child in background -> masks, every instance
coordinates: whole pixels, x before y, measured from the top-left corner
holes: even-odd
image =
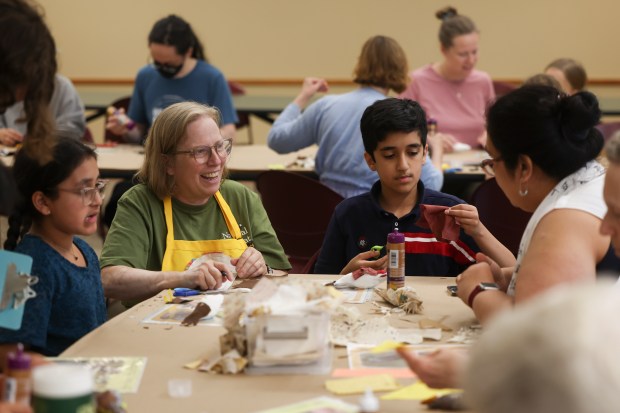
[[[99,263],[96,253],[87,243],[74,235],[92,235],[96,230],[105,182],[100,180],[95,151],[80,142],[69,138],[59,138],[53,148],[53,159],[42,165],[23,150],[18,151],[13,168],[13,172],[21,199],[9,221],[9,228],[4,248],[33,256],[32,274],[39,277],[39,282],[33,286],[37,296],[27,301],[21,329],[14,331],[0,328],[0,353],[4,353],[14,347],[12,343],[22,342],[31,350],[47,356],[56,356],[80,338],[106,321],[106,310],[101,281]]]
[[[386,256],[377,260],[379,253],[369,249],[374,245],[385,245],[387,234],[396,228],[406,236],[406,275],[437,276],[455,276],[474,263],[476,252],[481,251],[500,262],[512,265],[515,261],[514,257],[488,230],[479,220],[476,208],[453,196],[425,188],[420,179],[420,172],[428,150],[427,141],[427,125],[425,113],[417,102],[406,99],[389,98],[374,103],[366,109],[361,119],[361,132],[365,150],[364,156],[369,168],[378,173],[379,179],[368,193],[347,199],[337,206],[328,228],[321,252],[315,267],[315,273],[324,274],[348,273],[361,267],[386,268]],[[461,227],[458,240],[447,243],[436,239],[430,230],[417,225],[421,215],[421,204],[439,205],[450,207],[445,213],[453,217]]]

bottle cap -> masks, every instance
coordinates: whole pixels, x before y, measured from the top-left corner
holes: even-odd
[[[379,400],[374,394],[371,388],[367,388],[364,394],[359,401],[360,413],[374,413],[379,412]]]
[[[427,125],[437,125],[437,120],[433,118],[429,118],[427,121]]]
[[[404,243],[405,241],[405,237],[403,233],[398,232],[397,228],[395,228],[392,232],[388,234],[387,241],[389,243]]]
[[[23,344],[18,343],[16,352],[12,352],[8,353],[7,358],[7,368],[10,370],[29,370],[31,366],[31,356],[25,353],[24,354]]]
[[[93,393],[94,383],[93,374],[88,367],[81,365],[48,364],[48,365],[39,366],[33,369],[33,394],[42,397],[58,399],[87,395]]]

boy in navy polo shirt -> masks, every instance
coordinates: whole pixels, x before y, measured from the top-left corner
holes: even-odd
[[[475,261],[476,252],[481,251],[495,260],[501,267],[514,265],[515,257],[479,222],[477,209],[454,196],[425,188],[420,179],[420,173],[427,154],[427,125],[424,111],[417,102],[406,99],[387,98],[376,102],[367,108],[362,117],[360,126],[365,149],[365,159],[370,169],[378,173],[379,179],[368,193],[346,199],[335,208],[314,272],[320,274],[345,274],[362,267],[385,268],[387,257],[369,249],[375,245],[385,245],[388,233],[396,228],[405,234],[406,275],[437,276],[456,276]],[[450,207],[447,213],[455,217],[456,222],[461,226],[459,239],[448,243],[436,239],[431,230],[418,226],[421,204],[441,205]]]

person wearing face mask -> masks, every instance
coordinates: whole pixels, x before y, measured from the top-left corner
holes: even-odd
[[[436,17],[442,21],[439,33],[443,61],[430,64],[414,71],[410,75],[412,81],[400,97],[418,101],[426,112],[428,117],[437,120],[437,135],[442,137],[445,151],[454,151],[457,141],[473,147],[480,147],[486,142],[485,121],[484,117],[486,108],[495,98],[495,94],[490,76],[486,73],[474,69],[478,60],[479,42],[479,32],[474,22],[468,17],[458,14],[455,8],[447,7],[436,12]]]
[[[157,115],[168,106],[183,101],[193,101],[217,107],[222,115],[222,134],[228,138],[234,139],[235,131],[235,124],[238,120],[227,81],[222,73],[208,62],[201,43],[188,22],[176,15],[170,15],[157,21],[148,36],[148,45],[152,62],[138,71],[133,92],[127,115],[131,121],[122,121],[121,115],[125,114],[120,108],[118,113],[109,117],[105,128],[129,142],[139,143],[145,136]]]

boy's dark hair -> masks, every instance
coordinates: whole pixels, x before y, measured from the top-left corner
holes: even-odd
[[[9,218],[9,227],[4,247],[8,250],[13,250],[19,240],[29,229],[32,221],[39,219],[41,216],[32,203],[32,196],[35,192],[40,191],[50,198],[54,199],[58,197],[58,185],[70,176],[77,167],[81,165],[84,160],[97,157],[95,150],[75,139],[62,136],[58,138],[53,148],[52,160],[42,165],[38,159],[32,157],[25,150],[19,150],[15,156],[15,160],[12,170],[18,192],[18,202],[12,214]]]
[[[425,112],[417,102],[409,99],[387,98],[388,99],[379,100],[368,107],[363,114],[360,123],[360,127],[365,150],[374,160],[374,154],[379,142],[383,141],[389,134],[398,132],[409,133],[416,131],[419,133],[422,146],[426,146],[427,132],[427,125]]]
[[[148,37],[148,44],[155,43],[171,46],[174,46],[178,54],[183,55],[191,48],[193,48],[192,57],[201,60],[208,61],[205,55],[203,46],[194,32],[190,24],[180,17],[172,14],[157,21],[154,25]]]

